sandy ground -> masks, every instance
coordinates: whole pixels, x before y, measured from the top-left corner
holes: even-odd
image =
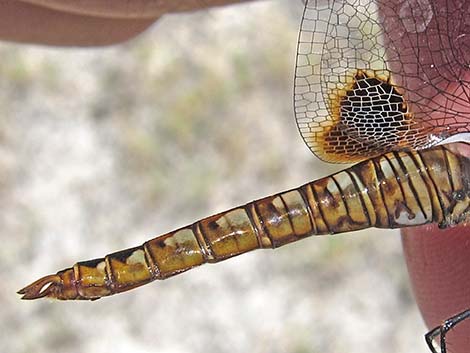
[[[0,286],[0,352],[143,353],[211,352],[292,353],[427,352],[422,338],[425,328],[415,306],[409,286],[398,233],[389,231],[370,231],[331,237],[311,238],[275,251],[258,251],[212,266],[204,266],[163,282],[152,284],[131,292],[93,302],[20,301],[15,291],[33,280],[83,260],[142,243],[149,238],[187,224],[208,215],[301,184],[341,168],[319,162],[303,144],[295,126],[292,105],[292,86],[297,35],[302,8],[301,2],[284,0],[260,2],[165,17],[145,34],[131,42],[110,48],[92,49],[64,49],[0,44]]]

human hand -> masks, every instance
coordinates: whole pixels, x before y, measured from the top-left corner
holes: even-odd
[[[464,225],[442,230],[435,225],[430,225],[416,228],[410,228],[402,230],[402,238],[405,256],[416,300],[426,323],[430,329],[439,325],[446,319],[470,307],[470,225]],[[470,344],[470,321],[466,320],[460,324],[447,335],[448,347],[453,353],[466,353]]]
[[[147,0],[132,2],[125,0],[113,0],[111,7],[109,1],[103,0],[83,0],[79,1],[71,0],[1,0],[0,5],[0,40],[27,43],[66,46],[99,46],[119,43],[135,37],[146,29],[165,13],[200,9],[206,7],[226,4],[244,1],[242,0],[183,0],[179,1],[163,0]]]

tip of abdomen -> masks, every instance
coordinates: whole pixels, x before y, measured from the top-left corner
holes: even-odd
[[[28,300],[36,299],[44,297],[51,297],[56,298],[59,291],[61,292],[62,283],[62,279],[59,275],[55,274],[56,275],[49,275],[44,277],[21,289],[16,293],[22,295],[21,299]]]

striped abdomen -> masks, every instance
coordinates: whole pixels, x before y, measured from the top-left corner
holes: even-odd
[[[164,279],[207,262],[217,262],[259,248],[275,248],[311,235],[321,235],[352,231],[370,227],[389,228],[415,226],[433,222],[439,223],[442,227],[463,221],[468,215],[470,204],[470,160],[457,152],[460,144],[454,144],[417,152],[393,152],[365,161],[338,173],[304,185],[295,189],[264,198],[196,222],[191,225],[148,241],[142,245],[111,254],[99,259],[77,263],[72,267],[41,279],[20,291],[24,299],[33,299],[46,296],[61,299],[95,299],[131,289],[158,279]]]

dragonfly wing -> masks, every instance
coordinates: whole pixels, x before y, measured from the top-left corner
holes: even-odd
[[[413,19],[402,16],[394,26],[383,17],[384,10],[388,5],[384,0],[377,3],[366,0],[310,0],[306,4],[299,36],[295,77],[294,103],[297,125],[306,144],[321,159],[331,162],[354,162],[393,150],[428,148],[446,137],[442,130],[450,130],[448,125],[441,129],[432,124],[425,124],[428,115],[425,109],[415,109],[420,102],[424,107],[424,100],[419,101],[417,96],[408,94],[403,78],[405,73],[409,77],[410,73],[405,71],[400,54],[390,49],[393,44],[388,38],[395,38],[387,32],[387,27],[396,30]],[[388,12],[397,11],[389,6]]]

